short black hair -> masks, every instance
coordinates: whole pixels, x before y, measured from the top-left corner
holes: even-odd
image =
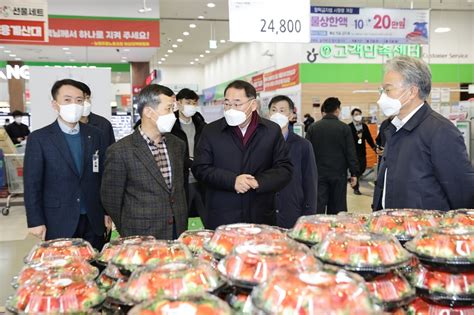
[[[227,85],[227,86],[224,91],[224,95],[225,95],[228,89],[232,88],[240,90],[245,90],[246,97],[256,99],[257,95],[256,89],[253,85],[246,81],[240,80],[236,80]]]
[[[273,104],[282,101],[286,101],[289,105],[290,111],[293,112],[294,112],[295,108],[294,102],[288,96],[284,95],[277,95],[271,99],[268,105],[269,110]]]
[[[77,82],[82,86],[81,90],[83,91],[86,96],[91,96],[91,91],[88,85],[83,82],[79,81]]]
[[[72,86],[84,92],[83,89],[83,85],[79,82],[75,80],[71,79],[63,79],[55,82],[51,90],[51,94],[54,100],[55,99],[56,99],[59,89],[63,86],[68,85]]]
[[[174,93],[171,89],[165,86],[156,84],[150,84],[141,90],[138,96],[137,103],[137,110],[141,118],[143,113],[143,109],[147,106],[152,106],[156,108],[160,102],[159,95],[165,95],[169,97],[173,97]]]
[[[11,114],[13,117],[22,116],[23,116],[23,112],[19,110],[16,110],[11,113]]]
[[[176,94],[176,100],[178,101],[182,99],[185,99],[198,101],[199,99],[199,97],[196,92],[187,88],[185,88],[181,90]]]
[[[355,113],[358,112],[361,114],[362,114],[362,111],[358,108],[354,108],[351,112],[351,116],[354,116]]]
[[[340,108],[341,103],[339,99],[335,97],[328,97],[324,102],[322,106],[322,111],[324,111],[324,113],[329,114],[333,113],[338,109]]]

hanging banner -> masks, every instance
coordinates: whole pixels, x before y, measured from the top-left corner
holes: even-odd
[[[264,74],[264,87],[265,91],[271,91],[284,88],[290,87],[299,84],[299,65],[298,64],[280,69]]]
[[[357,43],[380,44],[429,44],[429,10],[390,9],[378,8],[327,7],[311,6],[311,41],[322,43]]]
[[[252,84],[255,88],[258,94],[258,92],[260,92],[264,91],[264,75],[263,73],[252,77],[251,82]]]
[[[19,41],[26,41],[34,44],[43,43],[48,41],[48,27],[47,0],[0,0],[0,41],[5,41],[15,43]]]

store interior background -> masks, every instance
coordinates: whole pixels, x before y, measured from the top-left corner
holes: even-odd
[[[119,138],[131,131],[132,117],[128,115],[132,109],[132,88],[141,83],[154,69],[158,78],[153,81],[172,87],[176,92],[185,87],[196,90],[201,95],[201,111],[209,121],[222,117],[222,91],[227,82],[237,78],[250,79],[254,76],[298,64],[299,74],[299,83],[289,88],[260,93],[262,114],[270,97],[277,94],[288,94],[297,101],[299,123],[305,113],[310,113],[317,119],[321,118],[319,105],[329,96],[339,97],[347,111],[355,107],[361,108],[368,121],[380,123],[384,118],[376,106],[385,58],[365,59],[352,56],[345,58],[319,58],[313,63],[307,62],[308,51],[319,51],[321,44],[245,43],[229,43],[228,4],[226,0],[212,0],[216,6],[210,9],[207,5],[211,0],[160,0],[148,0],[147,5],[153,9],[146,17],[160,18],[161,48],[116,48],[44,46],[0,44],[0,69],[4,69],[7,63],[40,67],[82,68],[93,67],[110,69],[110,86],[92,94],[104,94],[109,101],[102,104],[93,103],[93,107],[102,106],[112,114]],[[474,95],[462,91],[474,82],[474,0],[418,0],[414,1],[396,0],[350,1],[352,7],[378,7],[406,9],[430,9],[430,43],[421,47],[422,56],[431,66],[433,74],[433,87],[449,91],[449,100],[441,103],[439,108],[445,115],[459,110],[459,102],[474,98]],[[36,240],[27,234],[25,213],[21,198],[15,200],[9,216],[0,216],[0,279],[8,282],[20,267],[20,261]],[[69,11],[80,16],[116,16],[136,18],[144,17],[138,10],[141,6],[141,1],[120,0],[86,0],[74,2],[59,0],[48,0],[49,15],[66,15]],[[29,80],[0,80],[0,111],[6,114],[16,109],[34,113],[35,109],[50,111],[50,103],[36,103],[30,92],[32,88]],[[355,196],[348,188],[348,203],[351,212],[370,212],[373,170],[361,189],[363,196]],[[310,4],[321,6],[347,6],[347,1],[318,1],[312,0]],[[11,292],[10,286],[2,286],[0,290],[0,307]],[[217,49],[209,48],[209,39],[217,40]],[[474,117],[474,102],[470,102],[469,117]],[[450,28],[449,32],[436,32],[440,28]],[[471,136],[471,160],[474,142]],[[30,119],[34,126],[35,115],[31,115]],[[126,119],[115,119],[117,113]],[[346,115],[344,121],[349,122],[351,118]],[[5,116],[0,116],[1,125]]]

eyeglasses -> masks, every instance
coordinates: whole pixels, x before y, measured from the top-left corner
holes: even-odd
[[[253,98],[250,99],[246,101],[241,103],[231,102],[226,100],[225,102],[224,100],[224,106],[228,108],[230,107],[234,107],[238,109],[242,107],[244,104],[248,103],[253,100],[255,99]]]
[[[380,87],[378,90],[380,95],[384,93],[387,94],[394,90],[400,89],[404,87],[396,87],[388,88]]]

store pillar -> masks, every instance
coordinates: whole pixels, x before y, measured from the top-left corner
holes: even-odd
[[[8,88],[9,94],[10,112],[18,110],[25,112],[25,80],[22,78],[17,79],[13,77],[10,79],[8,79]],[[7,64],[13,67],[15,66],[23,67],[23,62],[8,61]]]

